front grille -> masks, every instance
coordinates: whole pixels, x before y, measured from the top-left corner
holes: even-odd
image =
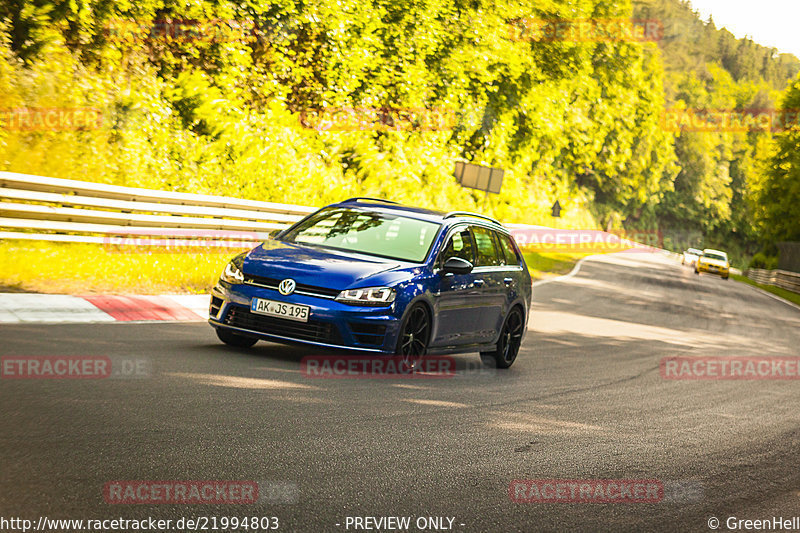
[[[224,320],[225,324],[262,333],[278,335],[285,337],[329,344],[342,344],[342,340],[337,327],[330,323],[310,320],[304,323],[275,317],[271,317],[252,313],[248,308],[232,304]]]
[[[355,340],[360,344],[383,346],[386,329],[386,325],[382,324],[375,324],[355,322],[351,322],[349,325]]]
[[[316,286],[297,283],[294,293],[297,293],[328,298],[335,298],[340,292],[339,290]],[[269,278],[250,274],[245,274],[245,283],[275,290],[277,290],[278,286],[282,279]]]

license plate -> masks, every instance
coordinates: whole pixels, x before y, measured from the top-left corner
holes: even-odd
[[[257,298],[251,300],[251,310],[253,313],[284,318],[307,323],[310,312],[310,306],[298,305]]]

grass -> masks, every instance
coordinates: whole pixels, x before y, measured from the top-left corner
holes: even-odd
[[[113,293],[118,294],[194,294],[207,293],[230,258],[236,255],[236,251],[202,253],[146,252],[135,250],[122,251],[111,246],[93,244],[40,242],[38,241],[0,241],[0,292],[37,292],[55,294]]]
[[[523,255],[532,277],[536,280],[565,274],[571,271],[577,261],[583,257],[592,254],[586,253],[526,252],[523,249]]]
[[[798,305],[800,305],[800,294],[775,286],[756,283],[752,280],[742,275],[731,274],[731,276],[734,280],[748,284],[762,289]]]
[[[7,240],[0,243],[0,292],[33,292],[55,294],[78,294],[101,293],[126,294],[206,294],[216,281],[223,267],[238,252],[176,253],[138,249],[120,250],[116,247],[91,244]],[[534,279],[541,279],[568,273],[579,259],[589,253],[524,252],[525,260]]]

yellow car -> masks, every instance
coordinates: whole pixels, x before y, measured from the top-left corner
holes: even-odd
[[[712,249],[704,249],[702,254],[695,264],[695,273],[698,274],[702,272],[714,274],[718,275],[727,280],[729,277],[730,264],[726,253],[724,252]]]

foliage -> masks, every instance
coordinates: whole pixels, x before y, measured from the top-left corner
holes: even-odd
[[[768,256],[762,252],[757,252],[752,258],[749,265],[749,268],[762,269],[772,270],[777,268],[778,262],[778,257],[774,256]]]
[[[800,241],[800,121],[794,127],[777,135],[774,151],[766,167],[766,176],[758,192],[757,215],[766,243],[774,243],[782,241]],[[786,92],[782,104],[782,109],[796,117],[800,106],[800,76]]]
[[[21,0],[5,5],[2,14],[8,21],[2,51],[4,108],[19,106],[91,106],[103,109],[104,125],[98,130],[45,132],[3,131],[0,168],[28,173],[165,189],[234,195],[249,198],[320,205],[349,195],[376,195],[440,209],[484,209],[484,194],[459,187],[451,176],[455,159],[506,168],[503,192],[488,199],[485,209],[507,221],[550,223],[549,207],[557,197],[565,208],[563,225],[595,227],[595,216],[618,220],[657,198],[675,170],[670,137],[657,123],[663,100],[659,54],[654,45],[634,43],[534,42],[511,38],[509,20],[516,18],[630,17],[630,3],[584,0],[573,6],[561,1],[536,4],[425,0],[399,4],[377,0],[369,2],[198,3],[187,6],[153,1],[136,3],[96,1],[81,4]],[[304,112],[318,108],[450,108],[455,114],[455,126],[441,131],[317,131],[303,126]],[[253,29],[216,38],[172,39],[159,34],[159,23],[190,20],[237,21]],[[128,35],[129,28],[157,29]]]
[[[658,0],[631,5],[629,0],[540,1],[386,0],[197,2],[106,0],[13,0],[0,4],[0,109],[96,107],[104,117],[100,128],[39,131],[0,127],[0,169],[57,177],[317,206],[354,195],[382,196],[430,208],[484,210],[506,221],[554,225],[548,209],[557,198],[565,209],[560,227],[628,227],[698,230],[710,241],[728,242],[746,251],[758,237],[755,222],[775,219],[760,202],[778,185],[763,182],[761,168],[771,148],[770,134],[671,132],[661,122],[666,107],[768,107],[800,64],[794,56],[780,55],[700,21],[684,1]],[[666,36],[659,42],[531,40],[514,33],[512,21],[520,19],[622,19],[632,17],[664,20]],[[483,193],[461,188],[451,176],[456,159],[505,168],[503,193],[484,199]],[[411,121],[392,125],[380,122],[381,109],[449,110],[455,122],[432,132]],[[309,128],[309,113],[360,110],[371,127],[346,131]]]
[[[746,263],[746,257],[762,247],[764,226],[758,224],[758,213],[765,198],[761,192],[765,175],[764,167],[772,149],[774,135],[769,131],[692,131],[690,127],[677,133],[674,148],[680,169],[675,177],[672,189],[667,191],[654,211],[659,226],[666,231],[679,231],[702,234],[705,245],[727,249],[738,263]],[[726,29],[718,29],[712,20],[702,21],[692,9],[690,3],[682,0],[653,0],[637,3],[636,18],[655,18],[663,24],[664,36],[659,42],[665,68],[666,107],[670,109],[747,111],[776,109],[780,92],[800,70],[800,60],[789,54],[778,54],[776,50],[753,43],[750,39],[737,39]]]

